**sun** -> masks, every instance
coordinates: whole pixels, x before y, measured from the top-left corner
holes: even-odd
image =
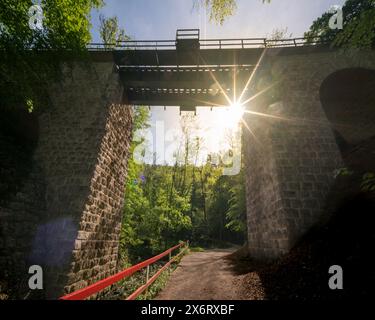
[[[245,108],[239,104],[232,104],[225,107],[209,108],[203,108],[199,110],[199,126],[202,130],[200,135],[204,138],[208,153],[217,153],[229,148],[229,139],[241,129],[242,116],[245,114]]]
[[[233,103],[232,105],[228,107],[229,111],[229,116],[231,120],[232,121],[236,124],[238,124],[242,118],[245,112],[245,110],[244,106],[238,103]]]
[[[218,130],[223,130],[228,129],[232,130],[237,129],[239,125],[244,114],[245,110],[243,106],[237,103],[233,103],[232,105],[228,106],[225,108],[223,108],[218,112],[217,117],[217,124]]]

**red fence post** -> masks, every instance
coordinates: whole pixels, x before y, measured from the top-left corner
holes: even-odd
[[[146,271],[146,282],[145,284],[146,286],[149,281],[150,267],[150,265],[148,265]],[[148,293],[148,286],[146,289],[146,293]]]

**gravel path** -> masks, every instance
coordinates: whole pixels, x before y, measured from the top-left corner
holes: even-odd
[[[159,294],[155,300],[237,300],[250,299],[247,295],[243,293],[242,286],[243,275],[236,274],[231,261],[227,257],[236,250],[234,249],[227,250],[222,249],[210,250],[202,252],[191,253],[183,258],[181,262],[170,278],[165,288]]]

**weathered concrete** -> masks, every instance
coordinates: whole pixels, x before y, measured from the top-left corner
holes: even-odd
[[[270,115],[271,117],[249,114],[245,116],[244,140],[247,196],[247,218],[249,251],[252,256],[259,259],[274,259],[287,252],[306,231],[320,218],[326,197],[334,180],[334,171],[342,166],[341,155],[332,130],[332,126],[321,105],[320,90],[323,81],[330,75],[339,70],[357,67],[375,69],[375,52],[346,52],[327,50],[301,50],[275,49],[269,50],[255,79],[256,87],[252,88],[255,93],[272,86],[247,106],[249,110]]]

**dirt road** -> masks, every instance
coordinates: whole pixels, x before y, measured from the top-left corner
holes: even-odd
[[[242,276],[235,273],[230,260],[225,258],[236,249],[230,250],[219,249],[215,250],[208,250],[204,252],[199,252],[191,253],[183,258],[180,264],[171,276],[165,288],[159,294],[155,300],[187,300],[191,299],[196,300],[239,300],[246,299],[241,291],[242,290],[241,283]]]

